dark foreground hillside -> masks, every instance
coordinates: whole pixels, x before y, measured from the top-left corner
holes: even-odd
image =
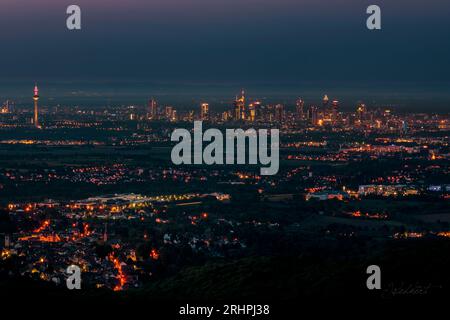
[[[150,283],[143,288],[117,294],[107,291],[82,291],[75,292],[53,287],[45,283],[33,282],[22,279],[10,279],[3,273],[0,288],[2,301],[7,301],[43,305],[49,308],[60,308],[67,305],[88,306],[95,306],[97,310],[117,308],[117,313],[126,310],[159,312],[173,314],[181,306],[187,303],[197,304],[250,303],[288,307],[279,307],[279,312],[295,307],[310,308],[321,302],[333,304],[348,303],[371,307],[398,306],[405,302],[413,306],[423,306],[428,302],[437,302],[448,297],[450,261],[450,240],[421,239],[414,241],[397,241],[388,243],[384,248],[376,248],[372,255],[347,257],[344,252],[306,254],[293,257],[283,256],[251,257],[228,262],[216,262],[197,267],[186,268],[176,275]],[[380,265],[382,272],[382,289],[378,291],[369,291],[366,287],[366,267],[372,264]]]

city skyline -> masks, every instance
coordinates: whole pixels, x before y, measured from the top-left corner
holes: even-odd
[[[324,94],[321,99],[306,100],[301,96],[297,96],[294,105],[291,100],[288,104],[279,101],[271,102],[267,99],[261,99],[246,95],[247,91],[243,88],[235,96],[234,100],[226,102],[222,101],[220,107],[214,106],[210,107],[210,102],[204,99],[199,101],[192,109],[192,105],[180,107],[172,104],[160,103],[154,95],[143,104],[109,105],[104,105],[100,110],[93,106],[85,107],[56,104],[51,106],[39,107],[40,94],[37,83],[35,82],[32,99],[34,103],[31,119],[26,118],[29,111],[27,105],[18,104],[13,100],[7,99],[1,106],[1,127],[17,126],[17,128],[29,124],[38,129],[45,129],[48,124],[55,124],[59,121],[70,121],[81,116],[88,114],[98,121],[133,121],[144,125],[148,125],[155,121],[186,122],[204,121],[213,124],[234,123],[240,125],[273,125],[290,129],[310,129],[375,131],[397,131],[401,134],[406,134],[411,126],[422,126],[422,121],[430,121],[440,130],[448,129],[447,113],[436,113],[432,110],[422,111],[418,113],[411,110],[405,111],[398,110],[391,105],[379,105],[367,103],[363,100],[359,100],[352,108],[342,108],[342,103],[339,97]],[[418,122],[416,117],[424,119]]]
[[[382,90],[376,85],[350,84],[338,86],[310,83],[299,85],[289,84],[283,85],[257,84],[241,86],[235,83],[226,85],[214,84],[159,84],[137,81],[122,82],[108,81],[69,81],[61,82],[40,80],[39,82],[45,91],[45,95],[39,98],[40,103],[46,106],[64,105],[69,106],[107,107],[123,105],[145,105],[150,98],[157,98],[161,103],[175,106],[182,109],[188,109],[194,107],[203,102],[209,103],[213,109],[222,109],[233,103],[232,97],[243,87],[249,92],[249,97],[254,100],[259,100],[265,103],[280,103],[291,106],[295,106],[296,100],[299,96],[308,104],[321,104],[322,95],[327,94],[332,98],[339,100],[342,110],[352,111],[362,101],[373,107],[388,107],[403,112],[418,112],[422,111],[444,113],[448,111],[450,103],[450,92],[445,90],[446,84],[440,84],[438,89],[433,88],[434,84],[430,83],[421,85],[420,90],[397,83],[390,84],[390,89]],[[30,82],[37,82],[29,80],[0,82],[0,101],[12,100],[18,106],[24,107],[30,104],[29,94]]]

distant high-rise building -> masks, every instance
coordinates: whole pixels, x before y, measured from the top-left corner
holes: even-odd
[[[200,107],[200,118],[203,122],[204,121],[209,119],[209,104],[207,103],[202,103]]]
[[[331,107],[331,113],[330,115],[332,122],[336,122],[337,120],[339,105],[339,101],[337,100],[333,100]]]
[[[149,112],[149,118],[154,120],[158,118],[158,107],[157,102],[154,98],[150,99],[148,104]]]
[[[174,108],[171,106],[166,106],[165,109],[165,118],[168,120],[172,120],[173,118],[173,114]]]
[[[324,111],[327,107],[329,102],[329,97],[325,94],[322,100],[323,107]]]
[[[10,102],[11,101],[7,100],[6,101],[0,109],[0,113],[4,114],[9,113],[12,111],[10,106]]]
[[[178,114],[176,109],[173,109],[172,113],[171,118],[170,120],[174,122],[176,122],[178,119]]]
[[[36,128],[39,128],[38,110],[39,90],[37,84],[36,84],[34,88],[34,94],[33,98],[34,102],[34,114],[33,123]]]
[[[284,109],[284,105],[280,104],[277,104],[275,107],[275,117],[276,121],[280,123],[284,122],[285,114]]]
[[[226,122],[227,121],[231,118],[230,113],[230,111],[226,111],[222,113],[222,121]]]
[[[264,121],[269,122],[273,122],[275,119],[275,106],[271,105],[266,105],[262,107],[261,108],[261,117],[263,120]]]
[[[304,118],[304,102],[300,97],[296,102],[296,116],[297,120],[303,120]]]
[[[364,120],[365,120],[365,115],[367,111],[366,105],[362,103],[359,103],[357,107],[357,117],[360,122]]]
[[[311,124],[315,126],[316,125],[318,124],[318,108],[315,106],[311,106],[310,109],[309,114],[311,122]]]
[[[388,121],[392,118],[393,112],[392,114],[392,110],[388,109],[385,109],[383,112],[382,117],[387,121]]]
[[[235,120],[244,120],[246,119],[245,100],[245,91],[243,90],[241,91],[241,95],[240,97],[236,97],[234,105],[235,110],[234,114]]]
[[[257,120],[259,118],[261,110],[261,102],[257,101],[256,101],[248,105],[248,120],[252,121],[252,122]]]

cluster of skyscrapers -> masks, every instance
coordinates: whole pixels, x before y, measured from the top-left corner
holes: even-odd
[[[195,120],[209,121],[217,123],[230,121],[234,122],[251,123],[257,122],[262,123],[275,123],[279,125],[295,125],[299,124],[316,127],[338,127],[359,126],[375,128],[396,128],[404,131],[408,130],[408,121],[394,116],[389,109],[382,108],[368,110],[367,106],[363,103],[358,103],[353,112],[341,112],[339,100],[330,100],[325,94],[319,103],[307,105],[304,99],[298,98],[295,102],[295,106],[286,108],[284,104],[277,104],[265,103],[255,99],[248,99],[246,91],[242,90],[228,106],[219,106],[212,112],[210,104],[206,102],[199,103],[197,111],[191,109],[177,110],[173,105],[159,105],[156,99],[151,98],[146,106],[132,106],[120,108],[113,108],[105,114],[113,119],[139,121],[158,120],[174,122],[179,121],[186,121],[191,122]],[[40,119],[41,112],[39,104],[39,87],[35,85],[33,92],[34,107],[30,116],[28,109],[26,117],[27,123],[37,128],[41,128],[45,119]],[[10,114],[14,108],[14,102],[7,101],[0,107],[0,114]]]
[[[153,98],[149,100],[146,113],[145,118],[149,120],[190,121],[197,120],[217,122],[237,121],[242,122],[260,122],[271,123],[300,122],[314,126],[322,126],[346,124],[361,124],[368,121],[376,122],[375,118],[380,115],[374,111],[369,113],[364,103],[358,103],[354,112],[349,113],[345,113],[340,110],[340,103],[337,99],[332,100],[325,94],[320,103],[307,106],[304,99],[300,98],[296,100],[294,108],[288,108],[283,104],[273,104],[263,103],[259,100],[250,100],[246,97],[246,93],[243,89],[235,98],[228,108],[218,108],[217,112],[212,112],[210,104],[206,102],[200,102],[198,111],[192,110],[187,110],[179,112],[172,106],[160,106],[157,101]],[[381,112],[383,117],[388,117],[390,114],[390,110],[384,110]]]

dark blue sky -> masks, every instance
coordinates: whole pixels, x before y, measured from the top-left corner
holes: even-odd
[[[340,80],[363,80],[450,81],[450,2],[438,0],[419,1],[415,0],[378,1],[354,0],[167,0],[90,1],[42,0],[2,0],[0,6],[0,41],[2,45],[0,67],[3,77],[141,77],[165,80],[209,80],[224,81],[237,79],[277,81],[318,80],[329,78]],[[65,7],[72,3],[78,3],[83,11],[83,29],[77,33],[65,30]],[[369,3],[378,3],[383,11],[383,31],[371,32],[365,28],[365,9]]]
[[[0,0],[0,59],[1,81],[41,80],[48,79],[71,81],[91,81],[97,79],[120,80],[139,80],[162,83],[234,83],[238,86],[253,83],[280,84],[313,82],[328,86],[345,83],[375,83],[382,86],[388,83],[408,83],[419,88],[423,84],[445,89],[450,79],[450,2],[439,0],[398,0],[392,1],[340,0],[77,0]],[[66,7],[74,2],[82,7],[82,31],[69,32],[65,27]],[[378,4],[382,9],[382,30],[373,32],[365,29],[366,9],[369,4]]]

